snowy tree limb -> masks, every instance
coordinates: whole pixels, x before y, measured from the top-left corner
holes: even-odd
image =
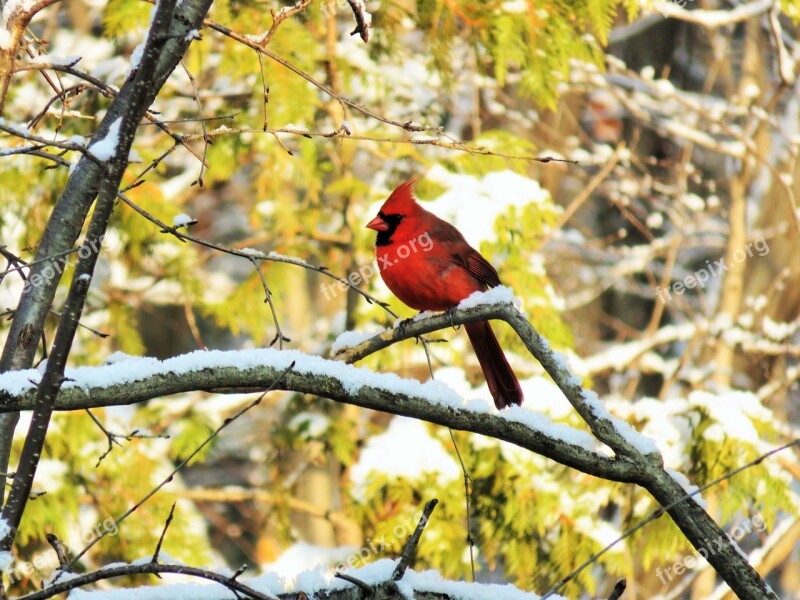
[[[103,568],[90,572],[68,578],[46,587],[43,590],[20,597],[19,600],[44,600],[95,582],[126,576],[141,574],[154,574],[169,573],[187,575],[216,582],[233,591],[241,593],[245,597],[260,600],[276,600],[275,596],[262,593],[251,587],[238,581],[232,577],[204,569],[178,564],[145,563],[124,565]]]
[[[258,582],[241,582],[236,577],[185,565],[153,563],[123,565],[104,568],[72,577],[36,592],[21,596],[17,600],[44,600],[95,582],[131,575],[172,573],[190,576],[215,582],[236,593],[237,597],[259,600],[306,600],[311,597],[329,600],[361,600],[365,599],[363,584],[371,590],[371,600],[397,600],[412,597],[418,600],[479,600],[489,597],[508,597],[509,587],[515,592],[513,597],[531,597],[509,585],[481,584],[443,580],[439,575],[428,572],[418,572],[408,569],[403,580],[395,581],[392,577],[391,567],[397,562],[384,559],[378,567],[380,577],[376,577],[374,564],[346,576],[347,584],[331,583],[321,589],[289,591],[275,594],[260,591]],[[197,587],[192,596],[197,600],[220,600],[231,597],[220,589]],[[95,592],[86,592],[81,596],[102,598],[109,593],[106,589]],[[371,576],[369,584],[358,578],[359,571],[368,571]],[[139,597],[147,597],[146,588],[138,588]],[[158,588],[160,593],[169,588],[167,584]],[[350,582],[351,579],[358,580],[362,585]]]
[[[383,332],[353,349],[349,359],[354,360],[398,341],[454,325],[494,318],[504,320],[515,330],[531,353],[542,365],[598,439],[614,450],[616,457],[608,457],[514,420],[520,409],[509,409],[500,414],[479,412],[436,401],[436,392],[443,394],[447,391],[429,384],[421,385],[421,394],[398,392],[389,375],[381,375],[341,365],[342,371],[331,370],[334,362],[317,359],[314,366],[298,364],[278,386],[283,389],[312,394],[363,407],[421,419],[460,430],[476,432],[510,442],[587,473],[617,481],[636,483],[646,489],[666,510],[693,546],[707,554],[706,546],[718,540],[725,540],[707,560],[741,598],[757,600],[775,597],[735,544],[704,510],[663,467],[662,459],[654,444],[608,413],[594,394],[582,388],[580,379],[571,373],[564,357],[555,352],[512,304],[484,304],[411,322],[407,326]],[[230,353],[229,364],[219,362],[219,353],[195,353],[210,356],[214,365],[192,370],[170,369],[168,360],[142,380],[107,385],[94,383],[89,378],[61,391],[56,402],[56,410],[71,410],[112,405],[129,404],[183,391],[227,388],[231,391],[264,387],[274,382],[280,371],[280,360],[295,360],[299,352],[262,350],[264,360],[273,360],[274,364],[242,365],[242,353]],[[34,394],[32,388],[16,395],[10,394],[0,375],[2,410],[23,410],[30,407]],[[25,375],[36,376],[29,371]]]
[[[348,384],[347,375],[336,377],[317,371],[305,371],[299,367],[289,372],[274,388],[310,394],[375,410],[422,419],[455,429],[479,433],[515,444],[583,472],[615,481],[635,482],[637,474],[636,466],[624,459],[617,459],[553,437],[546,432],[495,414],[454,407],[431,399],[437,390],[417,395],[401,393],[391,390],[396,376],[373,374],[371,386],[362,386],[355,390]],[[275,382],[283,370],[282,364],[265,364],[269,357],[297,358],[298,352],[264,350],[264,365],[242,367],[241,353],[233,352],[224,353],[227,365],[182,372],[172,369],[168,360],[161,364],[159,369],[141,381],[97,384],[82,382],[62,388],[56,401],[55,410],[73,410],[132,404],[172,394],[196,390],[223,391],[234,393],[264,388]],[[0,390],[0,411],[28,410],[33,406],[36,392],[32,385],[28,391],[18,396],[9,395],[7,390]],[[112,366],[90,368],[98,375]],[[349,367],[354,378],[364,371]],[[13,376],[30,377],[34,372],[26,371]],[[334,361],[321,361],[324,367],[328,363],[340,366]],[[5,378],[0,375],[0,388]]]
[[[166,564],[158,562],[158,546],[150,562],[139,561],[129,564],[110,566],[87,573],[80,574],[68,573],[67,569],[43,586],[42,590],[22,596],[17,600],[44,600],[99,581],[130,575],[171,573],[185,575],[214,582],[233,592],[237,598],[251,598],[257,600],[305,600],[310,597],[328,600],[363,600],[365,591],[372,600],[414,598],[421,600],[478,600],[488,597],[522,597],[527,595],[511,586],[448,581],[435,572],[417,572],[409,567],[423,531],[438,500],[432,499],[426,505],[416,530],[406,541],[401,558],[396,560],[384,559],[344,573],[336,572],[335,577],[346,582],[331,581],[323,576],[317,578],[305,577],[298,588],[288,589],[276,578],[240,580],[244,567],[231,575],[180,564]],[[209,586],[193,588],[191,596],[197,600],[214,600],[230,597],[217,588]],[[140,587],[136,592],[142,597],[147,597],[146,589]],[[109,591],[97,591],[98,598],[103,598]],[[167,585],[158,587],[160,593],[170,589]],[[93,592],[86,592],[85,596],[91,596]]]

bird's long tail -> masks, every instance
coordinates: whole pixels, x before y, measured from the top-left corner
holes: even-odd
[[[488,322],[482,321],[466,324],[465,328],[473,347],[486,379],[491,394],[498,409],[504,408],[512,404],[520,405],[523,400],[523,394],[519,383],[504,354],[501,347]]]

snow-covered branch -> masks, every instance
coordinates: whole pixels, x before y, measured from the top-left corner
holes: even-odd
[[[351,568],[334,572],[315,569],[288,581],[272,573],[250,578],[241,578],[244,568],[234,573],[198,568],[180,564],[159,562],[159,548],[151,557],[128,564],[113,564],[89,573],[78,574],[57,571],[44,586],[42,590],[23,596],[18,600],[43,600],[100,581],[131,575],[172,573],[209,581],[217,585],[201,586],[183,583],[159,586],[158,593],[195,600],[216,600],[229,597],[223,590],[229,590],[236,597],[252,598],[256,600],[300,600],[312,597],[330,600],[361,600],[367,593],[369,598],[414,598],[422,600],[478,600],[488,597],[504,600],[537,600],[538,596],[524,592],[513,586],[445,580],[437,571],[417,572],[408,567],[415,555],[418,544],[438,500],[433,498],[425,506],[415,531],[407,538],[400,559],[382,559],[357,569]],[[83,592],[82,597],[112,600],[128,598],[132,590],[123,589],[116,591]],[[147,598],[146,588],[140,588],[134,593]]]
[[[111,566],[70,578],[37,592],[20,597],[19,600],[44,600],[98,581],[131,575],[173,573],[213,581],[218,585],[169,584],[158,586],[157,592],[160,597],[165,593],[172,593],[174,598],[190,598],[194,600],[219,600],[232,597],[226,590],[230,590],[238,597],[262,600],[299,600],[311,597],[333,600],[360,600],[365,597],[378,599],[401,598],[414,598],[418,600],[480,600],[487,598],[502,600],[538,600],[538,596],[523,591],[511,585],[485,584],[446,580],[436,571],[416,571],[408,568],[399,582],[393,576],[399,560],[383,559],[337,577],[317,571],[303,574],[302,584],[296,586],[270,574],[241,580],[231,575],[179,564],[146,563]],[[131,590],[107,590],[83,591],[80,598],[110,600],[130,598]],[[147,597],[147,588],[139,588],[135,591],[139,597]],[[564,599],[560,596],[556,596],[555,600]]]
[[[65,373],[68,378],[56,400],[55,410],[69,410],[132,403],[184,391],[226,389],[233,391],[267,388],[292,361],[296,365],[281,382],[279,388],[316,395],[371,409],[422,419],[456,429],[479,433],[507,441],[587,473],[612,480],[636,483],[646,489],[666,510],[698,551],[711,539],[727,539],[724,532],[695,500],[690,498],[679,477],[663,468],[663,460],[653,441],[640,435],[627,423],[612,416],[593,392],[583,389],[581,379],[572,373],[564,356],[552,350],[547,342],[506,298],[507,290],[499,289],[469,297],[454,312],[420,319],[362,342],[352,354],[351,359],[369,354],[365,349],[383,347],[397,341],[453,325],[494,318],[504,320],[515,330],[533,356],[538,360],[597,438],[616,454],[613,458],[603,454],[591,436],[518,406],[496,413],[486,402],[465,401],[447,387],[436,381],[421,383],[297,352],[266,349],[232,352],[200,351],[166,360],[124,358],[106,366],[77,368]],[[714,568],[741,598],[763,599],[775,597],[733,542],[709,558]],[[7,411],[28,409],[35,395],[39,372],[31,370],[0,375],[0,400]]]
[[[610,457],[599,450],[597,442],[587,433],[552,422],[545,416],[525,409],[512,408],[499,415],[489,403],[481,400],[466,402],[447,386],[435,381],[424,383],[403,379],[393,374],[383,374],[294,351],[267,349],[236,351],[199,351],[165,360],[127,357],[104,366],[67,369],[65,382],[56,401],[55,410],[73,410],[131,404],[172,394],[197,390],[221,390],[234,393],[263,389],[271,385],[293,361],[296,365],[274,388],[310,394],[375,410],[418,418],[455,429],[479,433],[512,443],[584,472],[615,481],[634,482],[637,470],[628,460]],[[40,373],[34,369],[0,374],[0,411],[28,410],[33,406]]]

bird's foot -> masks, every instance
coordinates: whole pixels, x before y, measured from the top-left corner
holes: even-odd
[[[396,328],[398,331],[400,336],[404,336],[407,328],[414,320],[413,316],[412,318],[407,318],[402,320],[397,324]]]
[[[449,308],[444,312],[445,317],[448,318],[451,327],[456,328],[460,325],[455,324],[454,321],[455,314],[457,310],[457,306],[453,306]]]

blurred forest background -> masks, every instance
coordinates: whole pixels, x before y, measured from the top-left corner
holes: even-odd
[[[611,410],[657,441],[668,465],[700,486],[798,436],[800,269],[796,196],[800,131],[798,0],[701,0],[679,3],[632,0],[387,0],[366,2],[372,21],[368,43],[353,35],[354,17],[347,2],[216,0],[204,27],[152,107],[167,129],[143,121],[134,141],[124,195],[113,216],[71,359],[73,365],[98,364],[116,352],[165,358],[192,350],[280,346],[327,356],[337,335],[348,330],[370,331],[395,322],[388,312],[319,272],[271,260],[261,265],[277,314],[265,303],[261,277],[251,261],[167,236],[135,206],[170,226],[192,217],[189,234],[227,247],[301,258],[344,277],[373,262],[374,233],[363,229],[392,188],[411,175],[421,176],[416,191],[429,209],[455,223],[521,299],[531,321],[574,365]],[[178,508],[163,550],[186,563],[240,565],[292,575],[315,564],[337,565],[377,538],[388,545],[366,560],[397,555],[422,503],[434,496],[441,502],[421,541],[419,563],[452,578],[472,578],[468,533],[474,541],[475,578],[543,592],[658,506],[644,491],[583,475],[507,444],[320,399],[277,391],[230,428],[122,528],[83,559],[89,566],[151,554],[173,500]],[[227,417],[253,399],[197,392],[135,406],[55,415],[34,486],[39,496],[28,505],[17,542],[20,561],[50,552],[43,535],[52,531],[73,548],[103,520],[125,511]],[[73,65],[100,80],[93,86],[62,69],[32,68],[14,73],[2,116],[41,138],[88,141],[109,102],[100,85],[121,86],[150,17],[151,4],[129,0],[65,0],[40,12],[26,31],[21,62]],[[800,456],[794,447],[704,492],[712,515],[732,533],[782,598],[800,598]],[[694,553],[670,520],[662,518],[641,529],[575,578],[563,592],[567,597],[607,596],[617,578],[628,577],[627,599],[727,597],[705,562],[666,579],[664,569]],[[78,153],[64,148],[58,161],[8,151],[26,142],[7,129],[0,141],[0,244],[29,261]],[[578,427],[579,419],[508,328],[496,328],[523,383],[527,407]],[[431,348],[434,375],[467,397],[489,397],[480,370],[461,330]],[[423,380],[430,378],[424,350],[410,340],[366,359],[364,366]],[[410,315],[375,276],[357,284],[403,317]],[[24,283],[14,272],[3,274],[0,310],[13,311]],[[18,594],[48,575],[54,565],[37,566],[9,588]],[[134,435],[112,448],[98,421],[109,431]],[[455,440],[468,475],[469,504]],[[23,413],[16,452],[27,429]]]

